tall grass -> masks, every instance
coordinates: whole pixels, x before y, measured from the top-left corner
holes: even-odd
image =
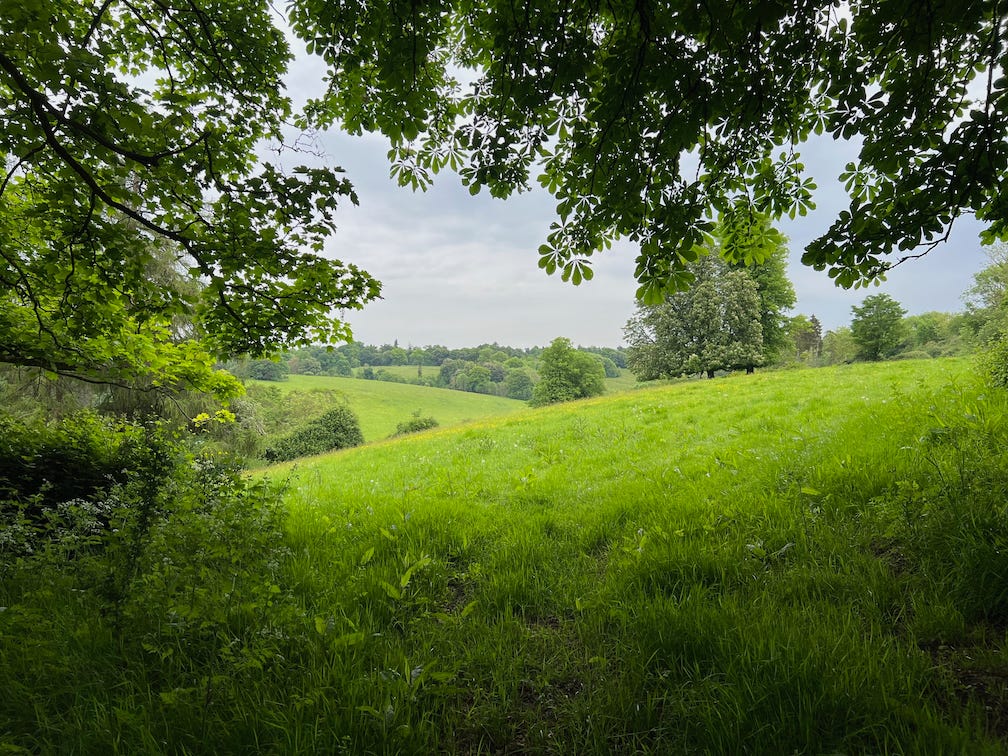
[[[1003,649],[1008,617],[1008,524],[1005,520],[1008,401],[974,382],[964,361],[935,360],[741,376],[640,391],[521,413],[274,468],[267,474],[287,484],[286,534],[271,574],[249,584],[259,589],[230,653],[217,624],[209,645],[197,625],[175,628],[151,605],[157,643],[117,638],[80,587],[55,581],[3,584],[0,669],[8,684],[0,713],[0,744],[34,750],[319,753],[1002,753],[1007,720]]]

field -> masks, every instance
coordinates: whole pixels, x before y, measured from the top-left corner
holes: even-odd
[[[171,578],[182,582],[161,609],[147,597],[134,615],[104,616],[86,594],[44,573],[27,573],[0,589],[0,674],[0,750],[46,752],[717,754],[856,753],[1000,754],[1008,750],[1008,664],[1004,657],[1008,609],[1008,396],[981,386],[964,360],[927,360],[742,375],[670,385],[494,417],[266,469],[257,475],[285,486],[284,534],[280,539],[260,538],[241,559],[226,550],[268,531],[255,526],[224,529],[211,549],[186,532],[184,558],[167,571],[156,551],[140,585],[154,597]],[[216,549],[223,554],[211,571],[199,565]]]
[[[606,378],[606,387],[607,393],[613,393],[638,386],[632,373],[627,370],[622,370],[619,378]],[[386,366],[380,368],[376,368],[406,379],[415,379],[417,375],[417,366]],[[436,376],[438,372],[438,367],[424,366],[423,371],[423,377]]]
[[[273,387],[283,394],[293,392],[338,391],[358,415],[365,441],[370,442],[386,438],[395,432],[398,424],[407,420],[418,410],[422,416],[436,418],[442,427],[526,409],[526,403],[500,397],[405,384],[323,376],[291,375],[288,380],[280,382],[255,381],[256,386]],[[291,418],[291,425],[297,425],[297,418]]]
[[[984,553],[958,554],[969,535],[947,521],[968,475],[1002,471],[997,484],[1004,491],[1004,447],[982,461],[970,455],[1005,431],[1004,401],[975,395],[961,361],[898,363],[724,378],[577,403],[316,460],[300,467],[290,480],[295,583],[332,650],[343,705],[319,704],[314,714],[376,750],[591,752],[1000,752],[993,735],[1005,723],[985,711],[987,694],[1004,704],[1003,630],[986,616],[1005,607],[1004,520],[986,536]]]

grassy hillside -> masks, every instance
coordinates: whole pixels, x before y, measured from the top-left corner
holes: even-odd
[[[424,416],[435,417],[442,427],[525,409],[525,403],[505,398],[414,385],[323,376],[292,375],[286,382],[252,382],[260,386],[274,387],[282,393],[318,391],[337,391],[357,413],[365,440],[369,442],[385,438],[394,433],[398,424],[409,419],[416,410]],[[299,418],[292,418],[292,425],[296,425]]]
[[[271,468],[264,475],[287,486],[284,521],[226,497],[227,489],[202,477],[186,527],[157,529],[141,559],[127,550],[128,594],[109,604],[118,584],[104,579],[100,561],[41,561],[0,584],[0,741],[0,751],[27,752],[724,754],[849,753],[999,754],[1008,751],[1008,664],[1004,656],[1008,607],[1008,396],[977,385],[964,361],[929,360],[762,374],[676,384],[506,415]],[[93,569],[94,591],[80,589]]]
[[[378,751],[740,753],[1001,752],[1005,723],[1004,621],[1008,619],[1008,527],[1005,523],[1005,397],[984,396],[965,376],[966,363],[931,360],[745,376],[671,386],[491,420],[475,427],[346,452],[300,466],[291,478],[293,581],[324,642],[340,704],[316,700],[311,715]]]

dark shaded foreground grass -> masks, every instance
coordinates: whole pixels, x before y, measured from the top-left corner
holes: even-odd
[[[0,752],[377,753],[1004,753],[1008,731],[1008,668],[1003,653],[1008,616],[1008,401],[974,382],[962,362],[934,361],[733,377],[573,404],[318,458],[271,473],[288,484],[284,532],[264,504],[256,521],[222,503],[219,515],[187,530],[168,524],[156,534],[115,614],[94,587],[104,564],[27,558],[7,567],[0,600]]]

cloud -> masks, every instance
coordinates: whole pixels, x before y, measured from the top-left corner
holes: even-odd
[[[333,131],[318,136],[314,160],[344,167],[361,200],[358,208],[345,201],[338,213],[339,230],[326,249],[328,255],[359,265],[384,282],[383,299],[347,316],[357,339],[372,343],[443,344],[454,347],[490,342],[519,346],[544,345],[560,334],[584,345],[616,345],[622,342],[622,327],[634,310],[634,248],[628,244],[617,244],[612,251],[594,257],[595,279],[576,288],[537,269],[538,250],[555,215],[552,197],[538,187],[502,202],[484,194],[473,197],[450,172],[439,176],[430,191],[414,193],[390,180],[386,139],[375,135],[355,137]],[[827,329],[850,323],[851,308],[868,294],[884,290],[913,312],[962,310],[960,296],[986,261],[977,238],[981,226],[973,219],[962,219],[955,224],[950,240],[921,260],[908,262],[893,271],[879,289],[848,291],[836,288],[828,275],[800,264],[803,247],[823,232],[848,202],[837,177],[846,163],[856,157],[857,146],[821,137],[802,147],[807,173],[817,181],[817,209],[805,217],[779,224],[791,241],[789,273],[798,295],[797,312],[816,315]],[[292,66],[288,88],[297,103],[324,90],[324,64],[301,54]]]

